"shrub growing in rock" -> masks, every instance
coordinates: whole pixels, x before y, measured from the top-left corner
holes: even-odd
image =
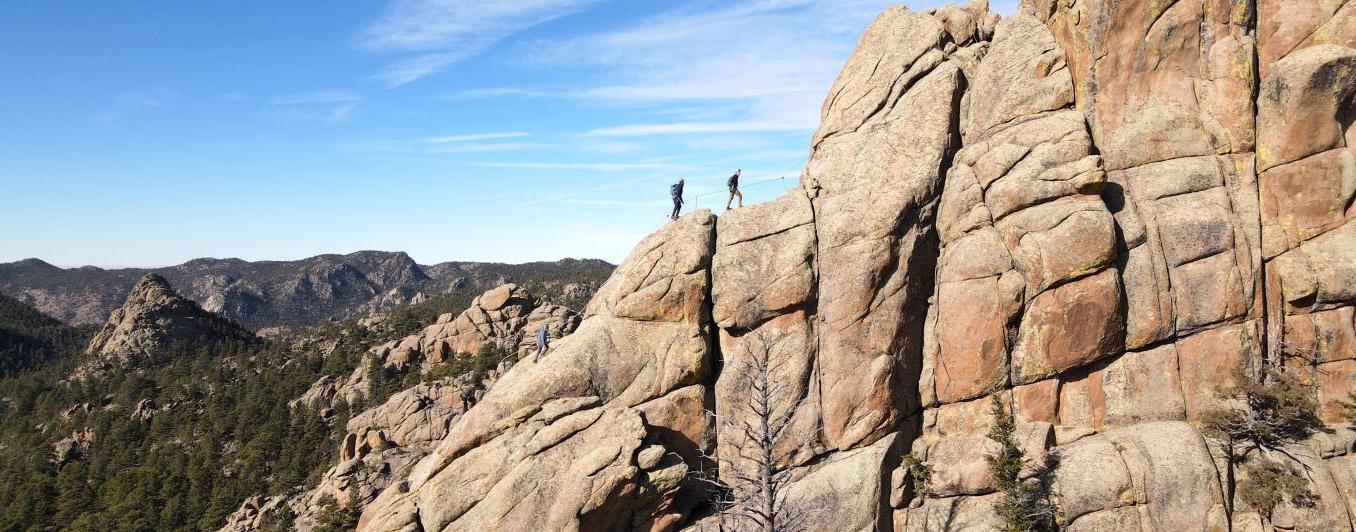
[[[1308,507],[1314,504],[1314,495],[1309,489],[1307,480],[1292,465],[1279,461],[1272,460],[1260,455],[1249,460],[1242,468],[1246,481],[1238,483],[1236,494],[1239,499],[1269,519],[1276,506],[1286,500],[1299,507]]]
[[[345,505],[341,507],[333,496],[326,496],[323,501],[321,509],[316,518],[316,524],[312,531],[317,532],[344,532],[354,530],[357,526],[361,513],[362,508],[356,498],[356,491],[351,491]]]
[[[1231,444],[1242,444],[1250,447],[1275,448],[1281,445],[1302,440],[1315,432],[1325,430],[1317,414],[1317,404],[1311,391],[1294,377],[1280,370],[1270,370],[1262,373],[1263,379],[1255,380],[1244,374],[1236,376],[1238,384],[1226,392],[1239,406],[1216,409],[1205,413],[1204,421],[1207,431]]]
[[[933,467],[925,462],[919,460],[910,453],[903,456],[902,461],[902,466],[907,470],[912,481],[910,485],[912,489],[912,494],[908,499],[919,498],[925,498],[931,493],[930,488],[930,482],[933,471]]]
[[[1317,415],[1317,404],[1311,390],[1290,374],[1278,369],[1263,369],[1259,379],[1253,379],[1240,369],[1234,381],[1238,383],[1226,393],[1238,405],[1208,411],[1203,419],[1207,433],[1224,441],[1224,451],[1234,465],[1241,464],[1242,479],[1234,489],[1238,499],[1269,519],[1276,506],[1287,500],[1297,506],[1311,506],[1314,497],[1304,476],[1289,464],[1267,458],[1262,452],[1273,451],[1288,455],[1283,446],[1300,442],[1314,433],[1327,430]]]
[[[478,382],[484,378],[490,371],[496,369],[500,363],[513,357],[515,353],[489,342],[481,345],[477,353],[473,355],[461,353],[456,354],[444,362],[431,368],[423,374],[422,381],[427,382],[470,374],[473,381]]]
[[[986,437],[1000,444],[999,453],[986,457],[988,468],[1002,496],[994,508],[1006,532],[1020,532],[1054,530],[1055,507],[1050,501],[1047,482],[1048,474],[1053,467],[1048,464],[1041,466],[1034,478],[1022,479],[1021,472],[1026,461],[1024,453],[1015,439],[1016,426],[1015,418],[995,392],[992,397],[992,412],[994,420]]]

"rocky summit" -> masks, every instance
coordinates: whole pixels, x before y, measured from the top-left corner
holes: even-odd
[[[123,306],[114,311],[89,344],[86,352],[97,361],[126,360],[137,356],[154,354],[165,351],[173,345],[201,345],[232,339],[245,340],[255,336],[234,323],[202,309],[197,304],[178,295],[165,279],[155,274],[147,274],[136,283]]]
[[[362,509],[361,530],[738,530],[761,517],[811,530],[965,530],[1047,526],[1076,530],[1351,530],[1356,512],[1356,436],[1343,416],[1343,403],[1356,388],[1356,208],[1356,4],[1337,2],[1074,1],[1026,0],[1015,15],[1002,19],[981,0],[922,12],[892,7],[868,27],[826,99],[800,186],[772,202],[715,215],[691,212],[642,241],[589,303],[580,327],[543,360],[515,364],[451,427],[436,448]],[[1269,437],[1250,430],[1288,382],[1300,391],[1285,400],[1313,406],[1314,425]],[[1018,457],[1005,473],[1000,456]]]

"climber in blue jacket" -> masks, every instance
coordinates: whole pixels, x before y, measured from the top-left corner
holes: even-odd
[[[548,335],[546,327],[543,326],[539,331],[536,338],[537,350],[534,359],[534,363],[539,361],[542,355],[544,355],[548,349]]]

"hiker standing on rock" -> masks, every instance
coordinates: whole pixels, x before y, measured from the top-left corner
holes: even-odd
[[[548,344],[548,335],[546,327],[544,325],[539,331],[536,338],[537,350],[534,359],[534,363],[539,362],[540,358],[545,354],[549,347]]]
[[[670,219],[675,220],[678,218],[681,207],[684,203],[682,198],[684,185],[684,181],[681,177],[676,184],[671,185],[670,190],[674,205]]]
[[[730,210],[730,203],[738,196],[738,207],[742,207],[742,193],[739,189],[739,179],[743,169],[737,169],[735,173],[727,179],[727,185],[729,189],[729,197],[727,200],[727,205],[726,210]]]

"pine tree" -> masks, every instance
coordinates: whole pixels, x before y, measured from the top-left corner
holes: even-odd
[[[998,394],[993,393],[991,412],[994,420],[986,437],[999,444],[1000,450],[995,454],[986,457],[988,468],[1002,496],[994,508],[1006,532],[1021,532],[1054,530],[1055,509],[1049,498],[1040,471],[1034,478],[1022,479],[1021,473],[1026,463],[1025,455],[1015,439],[1016,425],[1014,416],[1004,405]]]

